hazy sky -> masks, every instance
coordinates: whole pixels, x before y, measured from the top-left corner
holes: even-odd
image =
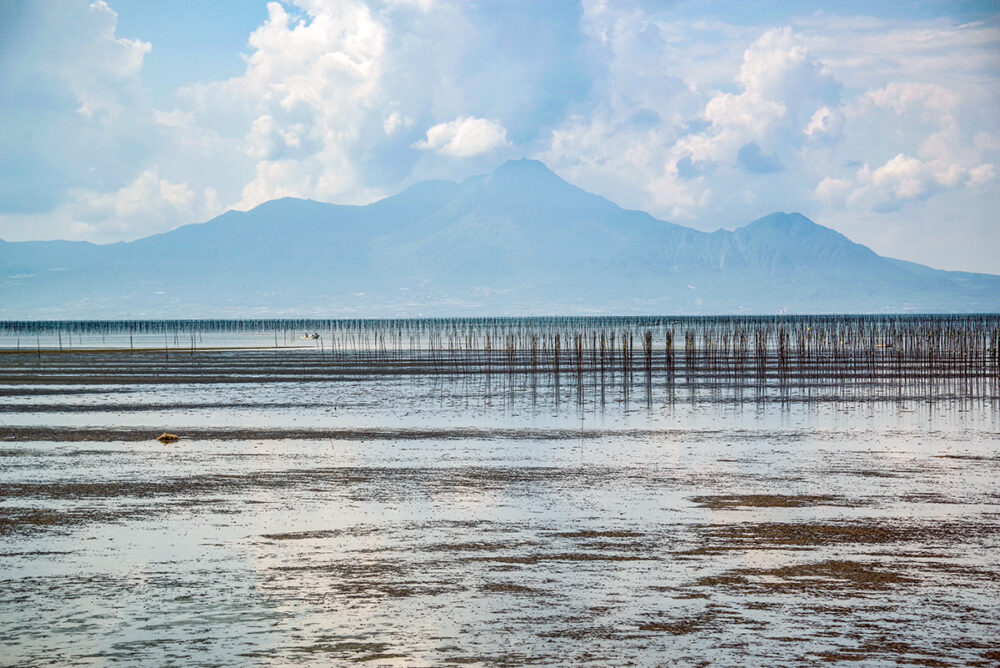
[[[541,159],[567,180],[626,206],[699,229],[734,228],[773,211],[798,211],[887,255],[947,268],[1000,273],[1000,15],[997,2],[654,2],[632,1],[296,0],[291,2],[118,0],[49,2],[2,0],[0,9],[0,238],[11,240],[66,238],[104,242],[136,238],[286,195],[340,203],[366,203],[428,178],[458,179],[491,170],[507,159],[525,156]]]

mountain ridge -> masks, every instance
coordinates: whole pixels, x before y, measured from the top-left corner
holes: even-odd
[[[103,245],[66,241],[0,243],[0,318],[79,317],[168,317],[273,315],[447,315],[565,313],[666,313],[897,312],[1000,311],[1000,276],[938,270],[902,260],[889,259],[798,213],[775,212],[735,229],[704,232],[657,219],[643,211],[629,210],[567,182],[539,162],[526,159],[504,163],[496,171],[457,182],[427,180],[367,206],[337,205],[296,198],[273,199],[247,211],[228,211],[213,219],[136,240]]]

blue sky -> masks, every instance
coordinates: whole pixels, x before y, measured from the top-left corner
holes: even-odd
[[[775,210],[798,211],[885,254],[944,268],[1000,273],[1000,13],[995,2],[817,3],[587,1],[565,2],[430,0],[297,0],[279,3],[122,0],[49,3],[6,1],[0,9],[0,238],[14,240],[65,238],[105,242],[136,238],[286,195],[343,203],[367,203],[427,178],[461,179],[522,155],[542,160],[571,183],[664,219],[701,229],[734,228]]]

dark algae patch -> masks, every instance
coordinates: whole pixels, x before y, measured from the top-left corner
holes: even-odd
[[[624,530],[578,530],[580,531],[557,532],[550,535],[560,538],[581,539],[629,538],[637,538],[643,536],[640,532]]]
[[[794,508],[820,506],[844,506],[857,505],[847,498],[825,495],[787,495],[765,494],[745,494],[737,495],[696,496],[691,499],[697,506],[717,510],[744,508]]]
[[[485,592],[497,594],[532,595],[543,593],[534,588],[512,583],[500,582],[490,583],[482,585],[480,589]]]
[[[474,557],[473,560],[490,561],[505,564],[534,565],[546,562],[599,562],[644,561],[654,559],[654,557],[643,555],[597,552],[564,552],[562,553],[537,553],[525,555],[501,555],[485,557]]]
[[[788,523],[770,522],[706,526],[700,535],[712,549],[767,549],[775,547],[816,547],[828,545],[880,545],[897,543],[950,544],[957,540],[968,540],[979,541],[1000,535],[998,527],[992,523],[969,521],[945,521],[929,523],[895,522],[883,520],[856,521],[842,521],[823,523],[801,522]]]
[[[711,615],[702,615],[684,619],[677,619],[669,621],[647,621],[638,625],[638,629],[641,631],[661,633],[667,633],[673,635],[682,635],[689,634],[704,630],[712,626],[714,620]]]
[[[909,577],[887,569],[877,564],[840,560],[827,561],[762,569],[739,569],[719,575],[702,577],[694,583],[700,587],[750,589],[775,593],[788,592],[803,592],[813,590],[842,590],[846,591],[883,590],[899,584],[919,582],[917,578]]]
[[[942,668],[957,665],[953,658],[947,654],[947,648],[938,648],[924,644],[895,639],[887,639],[877,642],[864,642],[830,651],[818,652],[814,655],[823,663],[844,663],[862,665],[874,662],[888,662],[895,665],[914,666],[923,666],[931,668]],[[992,662],[1000,658],[1000,652],[987,652],[979,657],[971,658],[959,665],[978,666],[995,666]]]

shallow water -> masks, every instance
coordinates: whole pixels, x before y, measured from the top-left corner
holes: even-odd
[[[883,389],[673,387],[617,380],[604,385],[551,377],[380,376],[279,382],[202,378],[186,383],[100,380],[38,368],[35,382],[15,382],[9,365],[0,390],[0,664],[222,665],[362,662],[374,665],[503,665],[556,664],[813,665],[827,661],[869,665],[996,665],[1000,629],[1000,410],[996,399],[963,396],[953,389],[925,397]],[[166,429],[183,437],[169,446],[151,440]]]

